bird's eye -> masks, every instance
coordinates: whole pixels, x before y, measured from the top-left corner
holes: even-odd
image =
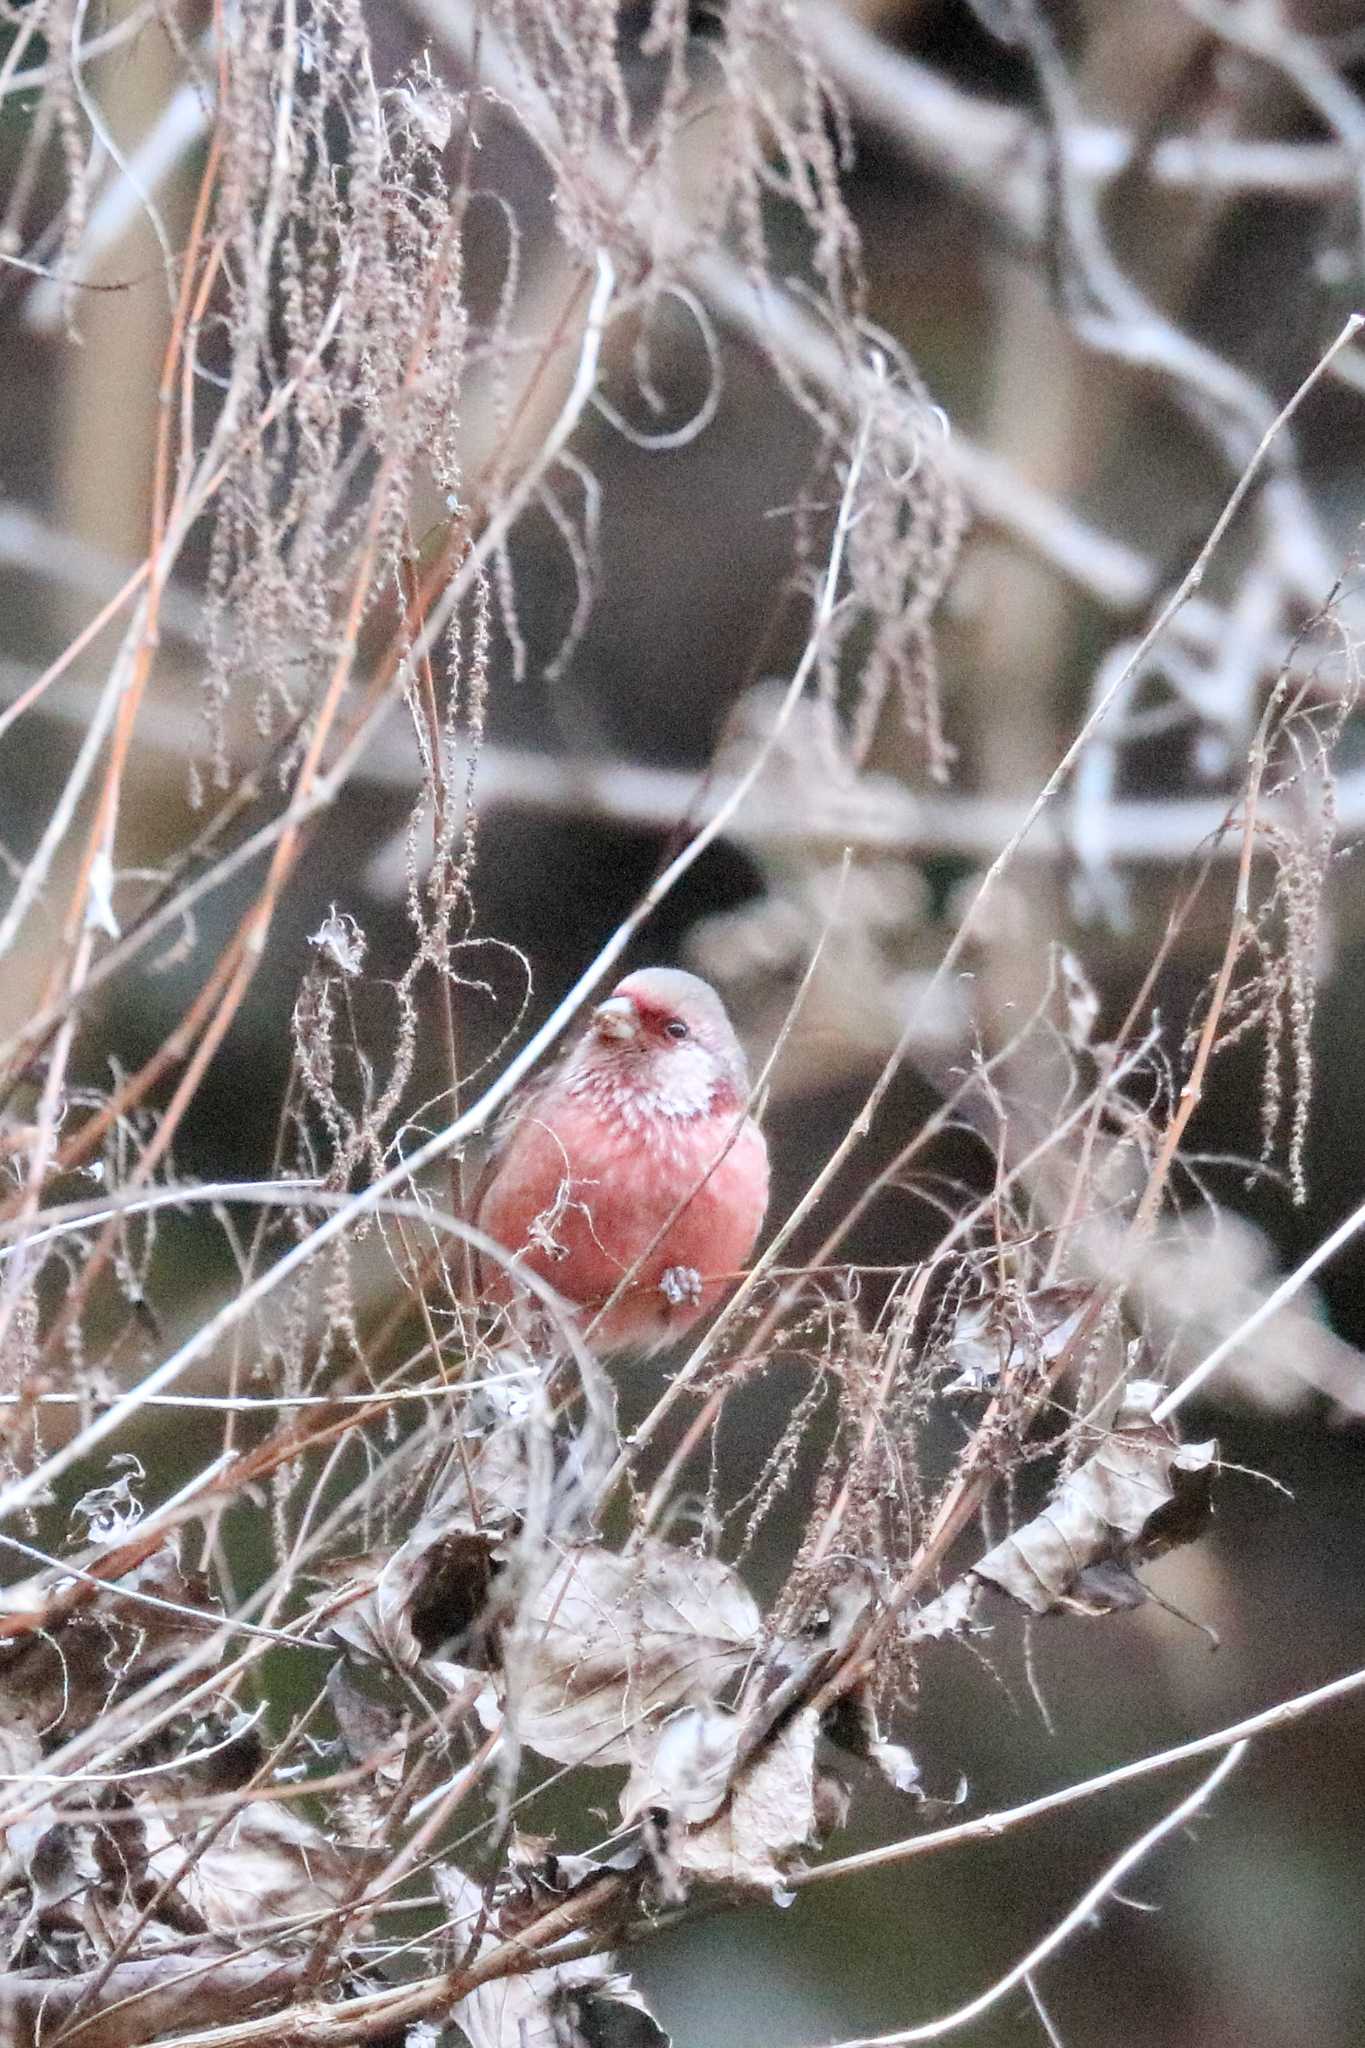
[[[689,1035],[689,1028],[685,1022],[679,1018],[672,1018],[666,1023],[664,1028],[667,1035],[675,1040],[685,1040]]]

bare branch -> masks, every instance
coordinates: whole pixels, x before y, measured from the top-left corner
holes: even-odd
[[[1247,1744],[1235,1744],[1202,1784],[1127,1848],[1077,1902],[1068,1914],[1002,1978],[966,2005],[937,2021],[873,2037],[858,2037],[838,2044],[838,2048],[900,2048],[905,2044],[942,2038],[979,2017],[1026,1981],[1090,1922],[1096,1910],[1163,1839],[1179,1830],[1206,1805],[1225,1778],[1245,1756]]]

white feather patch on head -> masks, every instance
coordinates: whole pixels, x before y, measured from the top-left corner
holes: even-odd
[[[696,1041],[671,1047],[666,1051],[598,1042],[585,1044],[565,1075],[566,1090],[577,1099],[589,1101],[603,1114],[634,1134],[711,1114],[719,1098],[733,1093],[729,1073],[706,1046]]]

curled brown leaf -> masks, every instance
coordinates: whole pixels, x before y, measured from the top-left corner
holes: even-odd
[[[1198,1535],[1208,1517],[1217,1444],[1181,1444],[1170,1424],[1153,1422],[1152,1412],[1164,1390],[1157,1382],[1133,1382],[1100,1448],[1063,1481],[1044,1510],[989,1551],[970,1571],[915,1616],[910,1631],[916,1637],[943,1636],[971,1625],[985,1587],[994,1586],[1036,1615],[1059,1611],[1102,1615],[1146,1597],[1133,1574],[1136,1565]]]

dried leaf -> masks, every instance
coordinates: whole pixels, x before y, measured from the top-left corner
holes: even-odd
[[[842,1697],[823,1719],[821,1731],[826,1738],[850,1754],[874,1764],[893,1789],[913,1796],[922,1801],[925,1797],[918,1764],[909,1749],[885,1739],[880,1732],[871,1688],[864,1684]]]
[[[638,1850],[604,1862],[588,1856],[556,1850],[553,1837],[532,1835],[514,1829],[507,1851],[505,1879],[498,1893],[498,1928],[506,1935],[531,1924],[547,1907],[561,1905],[603,1875],[605,1869],[625,1869],[639,1861]]]
[[[635,1750],[631,1730],[685,1702],[710,1700],[751,1655],[761,1630],[757,1607],[733,1571],[717,1560],[654,1542],[625,1557],[592,1543],[569,1551],[524,1603],[514,1638],[489,1643],[496,1580],[503,1568],[502,1536],[459,1519],[428,1517],[390,1557],[341,1560],[327,1569],[342,1594],[327,1596],[328,1624],[333,1637],[365,1656],[408,1670],[420,1663],[451,1692],[464,1691],[482,1659],[501,1664],[519,1739],[556,1762],[629,1762]],[[475,1705],[486,1725],[496,1710],[491,1689]],[[453,1644],[461,1654],[437,1658],[433,1652]]]
[[[11,1824],[6,1835],[7,1888],[0,1916],[0,1957],[11,1967],[53,1966],[78,1971],[107,1955],[113,1943],[140,1933],[144,1906],[155,1899],[156,1913],[142,1940],[154,1948],[171,1930],[177,1935],[202,1935],[204,1922],[174,1893],[156,1901],[157,1887],[150,1870],[146,1829],[126,1792],[110,1785],[94,1796],[96,1813],[79,1818],[65,1817],[53,1801],[32,1808]]]
[[[338,1561],[328,1569],[327,1577],[343,1581],[343,1605],[328,1617],[333,1637],[364,1655],[406,1670],[447,1644],[459,1645],[465,1657],[487,1616],[494,1581],[501,1564],[501,1536],[492,1531],[475,1529],[467,1519],[430,1516],[419,1523],[412,1535],[385,1559],[375,1556]]]
[[[179,1884],[180,1895],[213,1935],[228,1936],[277,1935],[274,1923],[328,1911],[350,1895],[365,1863],[358,1853],[340,1847],[319,1828],[288,1808],[263,1798],[247,1802],[206,1847]],[[148,1838],[157,1838],[149,1861],[154,1874],[163,1879],[177,1869],[196,1830],[192,1818],[183,1823],[174,1811],[149,1809]],[[308,1928],[302,1938],[312,1939],[316,1930]]]
[[[453,2008],[453,2015],[473,2048],[668,2048],[669,2038],[650,2014],[641,1995],[626,1974],[603,1972],[604,1958],[586,1958],[572,1963],[498,1980],[480,1987]]]
[[[327,1675],[326,1688],[343,1744],[354,1762],[364,1764],[382,1752],[388,1752],[378,1772],[379,1776],[395,1783],[401,1775],[405,1744],[397,1740],[405,1718],[386,1703],[372,1698],[365,1693],[345,1660],[337,1660]]]
[[[204,1645],[206,1631],[221,1618],[201,1575],[182,1572],[173,1540],[63,1618],[0,1645],[0,1698],[11,1704],[0,1712],[0,1728],[29,1726],[50,1746],[82,1729],[121,1698],[170,1670]],[[4,1591],[6,1612],[43,1613],[74,1581],[58,1565]],[[186,1671],[186,1686],[204,1675],[201,1664]]]
[[[93,1935],[96,1926],[94,1901],[101,1887],[101,1872],[94,1850],[92,1826],[63,1822],[54,1806],[47,1802],[9,1828],[6,1846],[13,1869],[23,1877],[26,1891],[27,1929],[48,1934],[58,1931]],[[99,1952],[92,1939],[89,1952]]]
[[[908,1631],[913,1639],[934,1639],[960,1633],[966,1634],[980,1631],[978,1612],[982,1588],[972,1572],[967,1572],[949,1585],[941,1595],[914,1614]]]
[[[842,1775],[823,1766],[816,1771],[813,1783],[814,1834],[820,1842],[846,1825],[852,1801],[852,1787]]]
[[[911,1624],[912,1636],[942,1635],[970,1625],[982,1587],[993,1585],[1037,1615],[1062,1610],[1098,1615],[1132,1603],[1133,1566],[1195,1537],[1208,1517],[1216,1443],[1181,1445],[1169,1425],[1152,1422],[1152,1411],[1164,1391],[1158,1382],[1134,1382],[1102,1447],[1067,1479],[1041,1514],[1001,1542],[943,1596],[922,1610]]]
[[[869,1756],[894,1790],[923,1798],[922,1773],[912,1753],[902,1745],[879,1739],[870,1747]]]
[[[100,1487],[91,1489],[74,1504],[70,1515],[82,1518],[87,1526],[83,1534],[86,1541],[101,1545],[121,1543],[142,1520],[143,1510],[135,1489],[145,1483],[145,1472],[140,1460],[132,1453],[117,1453],[109,1461],[110,1470],[121,1469],[121,1476]]]
[[[319,929],[309,936],[309,943],[327,958],[344,976],[353,977],[359,974],[363,965],[367,943],[361,927],[350,913],[338,911],[334,903]]]
[[[818,1731],[817,1716],[805,1709],[787,1723],[741,1774],[726,1805],[701,1827],[690,1827],[671,1819],[663,1833],[666,1857],[675,1871],[703,1882],[780,1893],[794,1857],[816,1838],[815,1748]]]
[[[423,1672],[440,1685],[451,1699],[462,1699],[485,1731],[491,1733],[501,1725],[502,1713],[495,1681],[488,1673],[444,1659],[430,1658],[424,1661]]]
[[[1040,1370],[1059,1358],[1076,1331],[1092,1293],[1089,1288],[1062,1286],[1038,1290],[1026,1297],[1015,1293],[991,1295],[965,1304],[959,1312],[946,1346],[944,1364],[957,1368],[957,1377],[943,1387],[944,1394],[994,1392],[1007,1368],[1016,1372],[1022,1367]]]
[[[761,1633],[758,1609],[737,1575],[721,1561],[649,1541],[626,1557],[592,1544],[570,1551],[537,1592],[506,1658],[509,1707],[519,1739],[553,1761],[606,1764],[632,1761],[640,1743],[631,1731],[684,1703],[709,1703],[752,1655]]]
[[[615,1970],[613,1957],[604,1954],[485,1983],[454,2006],[451,2014],[473,2048],[669,2048],[669,2039],[651,2015],[628,1975]],[[462,1944],[478,1925],[485,1906],[480,1888],[454,1866],[437,1866],[436,1884]],[[516,1927],[503,1927],[500,1909],[493,1908],[474,1952],[477,1957]]]
[[[710,1820],[725,1801],[734,1767],[743,1723],[738,1715],[722,1707],[682,1709],[665,1720],[646,1756],[637,1761],[620,1797],[622,1820],[630,1824],[647,1811],[658,1809],[689,1826]]]

